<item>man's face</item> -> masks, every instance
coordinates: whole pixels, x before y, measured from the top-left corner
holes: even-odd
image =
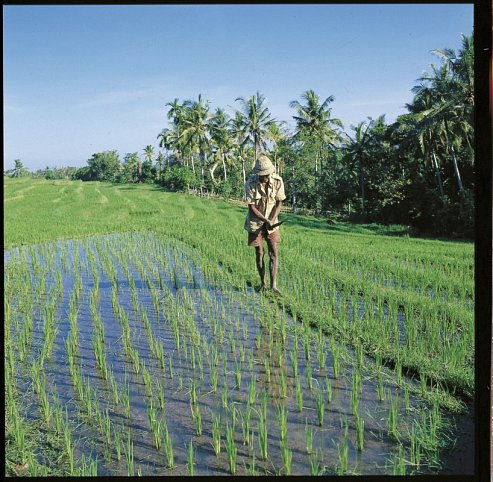
[[[265,184],[268,180],[269,176],[267,175],[263,175],[265,176],[259,176],[259,182],[263,184]]]

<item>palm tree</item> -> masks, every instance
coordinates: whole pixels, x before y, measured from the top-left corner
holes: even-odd
[[[219,163],[222,162],[224,177],[225,182],[227,179],[226,160],[229,156],[230,150],[232,146],[232,142],[230,128],[230,120],[224,110],[220,108],[217,108],[214,114],[210,119],[209,126],[209,130],[212,143],[214,147],[214,154],[216,158],[209,170],[213,181],[216,182],[214,178],[214,171]]]
[[[273,158],[273,162],[276,169],[276,173],[282,175],[282,160],[278,158],[278,144],[286,138],[286,133],[282,128],[287,124],[283,121],[279,123],[272,123],[269,127],[266,133],[266,138],[271,142],[272,146],[271,152]]]
[[[243,184],[246,185],[246,177],[245,164],[247,157],[246,141],[249,137],[244,133],[243,126],[243,117],[241,113],[237,111],[234,118],[231,121],[231,133],[233,146],[232,147],[233,152],[236,159],[241,162],[242,168]]]
[[[415,94],[413,101],[414,113],[418,115],[418,121],[422,124],[426,122],[434,125],[444,149],[450,156],[459,192],[464,189],[459,167],[458,153],[464,141],[469,151],[468,157],[471,165],[473,157],[473,144],[474,84],[474,53],[473,36],[469,37],[462,35],[462,47],[458,54],[452,49],[434,50],[433,52],[443,60],[443,64],[438,68],[432,65],[433,74],[425,73],[419,80],[419,84],[412,89]],[[429,90],[433,105],[420,106],[420,100],[425,90]]]
[[[157,179],[159,183],[162,179],[162,175],[164,164],[166,159],[162,151],[159,151],[157,156],[156,159],[156,163],[158,167]]]
[[[420,148],[424,156],[428,158],[431,166],[433,170],[438,191],[440,197],[443,197],[444,194],[440,163],[436,153],[439,149],[440,127],[434,119],[422,114],[430,111],[433,107],[434,100],[431,89],[422,87],[417,91],[412,103],[406,104],[406,108],[410,111],[411,118],[414,122],[416,131],[412,134],[417,136]]]
[[[204,171],[208,152],[210,145],[208,134],[209,110],[209,103],[203,99],[200,93],[197,101],[187,101],[184,103],[183,116],[181,120],[182,129],[179,136],[179,140],[183,140],[184,146],[190,147],[192,155],[194,151],[198,152],[201,166],[202,185],[204,182]]]
[[[293,116],[297,125],[297,130],[293,136],[297,139],[312,142],[318,147],[315,159],[315,171],[316,173],[320,162],[321,165],[322,151],[324,146],[333,145],[337,141],[341,140],[338,128],[343,128],[342,120],[330,117],[332,109],[328,107],[330,103],[334,101],[334,96],[329,96],[321,103],[318,95],[312,90],[307,90],[301,96],[305,102],[305,106],[296,100],[290,102],[290,107],[296,109],[297,115]],[[323,172],[320,165],[320,173]]]
[[[369,122],[361,121],[356,127],[351,125],[351,129],[355,132],[354,137],[347,136],[349,141],[345,147],[345,155],[351,165],[357,169],[360,190],[361,202],[361,213],[365,214],[365,168],[370,157],[369,150],[371,139],[371,130],[378,124],[382,124],[385,116],[380,116],[376,121],[369,117],[368,118]]]
[[[256,95],[253,95],[246,100],[242,97],[235,98],[235,101],[239,101],[242,107],[243,111],[238,111],[241,119],[241,129],[244,136],[244,143],[249,142],[253,144],[254,150],[254,158],[252,167],[255,165],[261,149],[266,147],[265,139],[267,130],[269,129],[270,125],[274,123],[276,119],[272,119],[268,108],[264,105],[265,99],[263,95],[257,91]]]
[[[21,177],[27,173],[28,172],[26,168],[24,167],[22,161],[19,159],[15,159],[17,160],[14,160],[15,167],[14,168],[11,172],[11,177]]]

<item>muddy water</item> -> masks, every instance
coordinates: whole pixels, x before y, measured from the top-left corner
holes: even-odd
[[[258,474],[285,474],[286,470],[281,451],[278,406],[283,405],[287,412],[287,443],[292,454],[291,474],[309,474],[314,455],[309,455],[306,446],[306,426],[313,428],[313,451],[323,473],[392,474],[398,462],[396,456],[400,443],[387,430],[391,398],[397,401],[397,428],[404,450],[408,451],[408,432],[429,410],[413,394],[409,395],[409,410],[404,409],[404,389],[397,384],[391,372],[381,368],[384,399],[380,400],[377,390],[377,376],[371,361],[365,358],[363,366],[357,369],[354,352],[340,346],[340,371],[336,377],[333,354],[328,338],[323,341],[324,365],[319,367],[316,333],[311,333],[307,348],[310,360],[306,359],[302,327],[296,323],[272,300],[250,290],[234,291],[220,282],[207,262],[173,240],[162,240],[149,233],[126,233],[116,235],[55,243],[26,249],[24,254],[29,265],[36,258],[40,267],[32,277],[34,286],[39,282],[41,270],[45,273],[46,287],[35,307],[35,326],[31,352],[19,370],[19,387],[30,390],[30,363],[38,357],[43,343],[43,309],[57,285],[57,272],[62,276],[63,296],[57,307],[57,336],[52,357],[45,365],[47,392],[57,394],[62,406],[66,405],[73,424],[78,457],[82,455],[98,460],[98,475],[127,475],[129,470],[124,457],[118,462],[114,446],[107,449],[95,423],[86,417],[83,403],[79,400],[70,375],[64,341],[69,335],[69,301],[77,273],[82,278],[83,292],[77,319],[79,346],[77,361],[103,412],[108,410],[114,430],[122,432],[124,441],[130,430],[133,443],[134,473],[144,475],[187,475],[187,448],[192,439],[194,450],[194,474],[199,475],[229,475],[230,471],[225,447],[226,425],[234,425],[237,451],[236,474],[249,474],[253,464]],[[99,314],[104,328],[106,361],[119,387],[120,399],[128,384],[131,413],[127,420],[121,403],[115,404],[108,384],[102,377],[96,364],[92,342],[94,323],[89,304],[89,294],[95,287],[94,267],[99,288]],[[121,324],[112,307],[113,281],[107,272],[110,264],[114,270],[118,291],[118,301],[128,317],[133,347],[138,351],[141,365],[152,375],[152,395],[146,388],[141,370],[136,374],[132,362],[123,349]],[[157,408],[158,418],[165,418],[173,443],[175,468],[167,468],[163,448],[155,449],[147,412],[151,398]],[[364,449],[358,451],[356,421],[351,405],[353,377],[357,370],[361,378],[358,414],[364,422]],[[259,413],[265,393],[267,402],[268,458],[262,461],[259,447]],[[164,369],[152,353],[143,319],[144,313],[149,319],[154,339],[163,345],[166,362]],[[242,426],[252,382],[255,386],[251,408],[250,443],[244,443]],[[298,339],[298,370],[303,402],[301,412],[297,403],[294,373],[291,358]],[[222,446],[218,456],[213,452],[212,435],[212,416],[220,416]],[[191,414],[191,393],[194,384],[202,423],[202,434],[198,435]],[[211,375],[213,350],[218,352],[217,391],[212,390]],[[316,401],[317,389],[323,392],[324,422],[319,424]],[[26,401],[27,416],[38,417],[36,397]],[[420,467],[407,465],[407,474],[430,472],[423,457]],[[154,285],[159,296],[159,311],[155,311],[149,280]],[[6,263],[19,256],[21,249],[5,255]],[[165,409],[159,409],[159,384],[165,399]],[[180,346],[177,346],[174,325],[178,327]],[[238,388],[237,379],[238,371],[242,375]],[[192,333],[196,343],[192,354]],[[345,447],[347,451],[347,465],[343,456]],[[283,341],[282,325],[286,329]]]

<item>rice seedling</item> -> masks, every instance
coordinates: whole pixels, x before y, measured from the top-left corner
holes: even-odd
[[[226,409],[227,408],[228,408],[229,397],[228,390],[228,386],[227,379],[225,379],[223,385],[221,392],[221,397],[222,407]]]
[[[134,457],[134,446],[131,431],[129,427],[127,434],[126,444],[123,445],[126,463],[127,471],[128,476],[135,476]]]
[[[169,375],[171,380],[173,380],[174,376],[174,372],[173,367],[172,357],[169,357]]]
[[[321,370],[325,369],[327,354],[325,337],[321,329],[319,329],[318,334],[316,338],[317,342],[316,347],[317,353],[317,357],[319,364],[319,369]]]
[[[390,404],[388,416],[387,423],[388,434],[397,438],[398,436],[397,428],[398,420],[398,400],[397,396],[393,398],[390,391],[388,391],[388,397]]]
[[[240,390],[241,382],[241,373],[242,375],[241,366],[241,362],[239,363],[235,356],[234,364],[234,368],[235,386],[236,390]]]
[[[404,451],[403,447],[399,444],[398,450],[394,457],[392,461],[393,465],[393,475],[398,476],[402,476],[406,475],[406,464]]]
[[[283,399],[287,397],[287,377],[284,369],[281,369],[279,375],[279,395],[281,399]]]
[[[319,448],[316,451],[309,456],[309,463],[310,475],[314,476],[318,476],[323,474],[324,470],[321,464],[322,462],[322,452]]]
[[[279,343],[277,343],[276,347],[277,363],[279,367],[283,367],[284,363],[284,350],[283,345],[282,345]]]
[[[332,400],[332,386],[331,381],[329,377],[326,377],[325,380],[326,387],[326,391],[327,403],[330,404]]]
[[[332,336],[330,339],[330,343],[332,356],[332,361],[334,377],[337,379],[339,378],[340,368],[340,359],[341,353],[339,345],[335,343],[335,341]]]
[[[305,419],[305,434],[306,450],[309,455],[313,453],[313,448],[314,430],[313,426],[308,424],[308,419]]]
[[[39,391],[38,397],[40,401],[42,413],[44,418],[44,421],[48,427],[50,426],[51,418],[51,407],[49,401],[48,396],[44,388],[44,386],[40,392]]]
[[[280,440],[283,441],[286,439],[287,435],[288,420],[287,419],[287,413],[285,405],[281,403],[279,403],[278,405],[277,403],[278,421],[280,437]]]
[[[229,468],[230,472],[234,475],[236,473],[236,469],[237,449],[234,437],[235,430],[234,425],[231,427],[228,422],[226,425],[226,441],[225,445],[229,463]]]
[[[313,389],[313,378],[312,373],[313,369],[310,360],[307,360],[306,365],[306,374],[307,384],[310,391],[311,393]]]
[[[264,390],[262,393],[261,405],[260,409],[258,413],[259,419],[258,431],[259,445],[260,454],[262,460],[267,460],[268,452],[268,439],[267,416],[267,394]]]
[[[113,432],[114,436],[113,439],[116,452],[116,455],[117,461],[121,461],[122,458],[123,444],[122,434],[120,428],[113,426]]]
[[[418,432],[415,425],[413,424],[409,435],[410,441],[410,458],[411,464],[419,468],[421,464],[422,450]]]
[[[356,415],[356,433],[357,447],[358,451],[362,452],[364,448],[364,428],[365,424],[363,419],[358,412]]]
[[[325,410],[323,392],[318,386],[315,392],[316,411],[317,415],[318,423],[320,427],[323,426],[324,414]]]
[[[169,433],[168,427],[165,419],[163,419],[163,424],[164,446],[164,451],[166,460],[166,464],[168,468],[174,468],[174,455],[173,444],[172,439]]]
[[[410,412],[411,409],[409,397],[409,390],[407,385],[404,385],[404,405],[406,413]]]
[[[284,475],[288,475],[287,476],[291,475],[292,469],[292,451],[288,445],[286,439],[282,439],[280,443],[280,449],[283,461],[284,466],[283,467],[284,471]]]
[[[270,362],[268,358],[265,358],[264,361],[264,366],[265,370],[266,378],[267,383],[270,384],[271,380],[271,371]]]
[[[380,367],[377,372],[377,383],[376,388],[378,399],[381,402],[385,400],[385,393],[384,389],[383,376],[382,370]]]
[[[130,386],[128,382],[127,383],[126,374],[124,384],[122,398],[123,405],[125,417],[130,420]]]
[[[337,471],[337,475],[345,475],[348,473],[349,465],[349,448],[348,441],[347,437],[344,437],[342,442],[337,445],[338,458]]]
[[[64,432],[65,451],[68,457],[70,468],[70,474],[74,473],[75,461],[74,448],[72,444],[72,440],[71,436],[72,432],[70,426],[67,408],[65,408],[65,420],[63,432]]]
[[[258,471],[256,469],[256,462],[255,455],[253,452],[250,464],[247,465],[245,462],[245,471],[248,476],[256,476],[260,475]]]
[[[303,409],[303,396],[301,387],[301,383],[299,378],[298,376],[295,380],[295,394],[297,410],[301,413]]]
[[[357,414],[359,410],[359,401],[360,403],[359,390],[358,385],[357,378],[353,376],[352,386],[351,397],[351,410],[354,415],[358,415]]]
[[[154,445],[155,443],[156,450],[159,450],[161,443],[161,424],[157,418],[157,411],[154,405],[153,398],[150,398],[149,403],[147,410],[148,419],[150,428],[153,435]]]
[[[194,475],[194,454],[193,439],[190,439],[187,450],[187,469],[189,477]]]
[[[293,349],[292,349],[290,353],[290,357],[293,374],[293,376],[296,380],[298,377],[298,354],[297,350]]]
[[[195,428],[195,432],[198,436],[202,435],[202,419],[200,410],[198,405],[195,405],[191,404],[190,406],[192,414],[192,417]]]
[[[220,453],[221,447],[221,420],[220,415],[212,414],[212,444],[216,457]]]

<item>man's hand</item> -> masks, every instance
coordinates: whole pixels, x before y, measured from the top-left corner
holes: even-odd
[[[271,229],[272,221],[270,219],[266,218],[265,221],[265,225],[267,229]]]

